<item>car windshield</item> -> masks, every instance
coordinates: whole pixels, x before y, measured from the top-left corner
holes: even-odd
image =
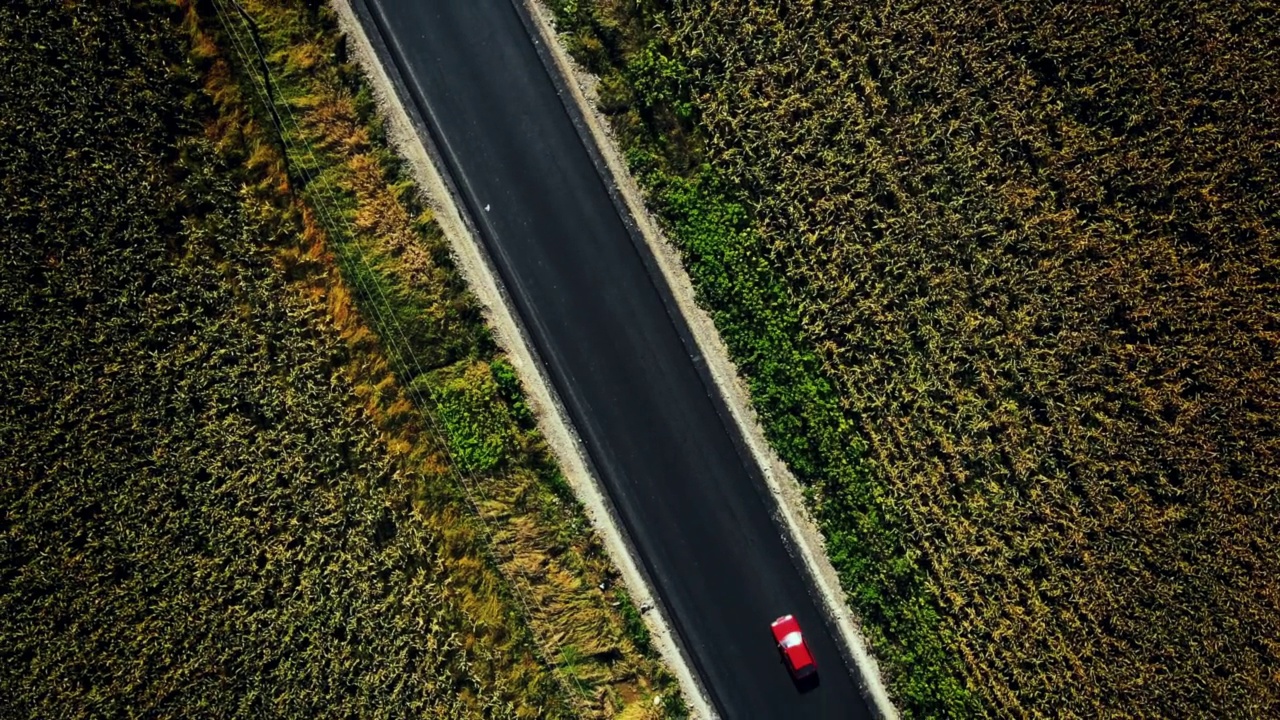
[[[782,639],[781,644],[784,648],[791,648],[796,647],[802,644],[801,632],[797,631],[788,632]]]

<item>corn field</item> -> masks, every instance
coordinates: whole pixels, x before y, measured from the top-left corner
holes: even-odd
[[[320,153],[286,161],[248,74],[235,67],[208,3],[11,3],[0,8],[0,51],[8,61],[0,90],[0,396],[0,706],[3,717],[590,717],[679,715],[682,705],[621,588],[601,589],[617,578],[533,426],[515,374],[493,348],[474,301],[445,257],[439,230],[397,176],[394,158],[377,139],[377,118],[352,69],[338,60],[341,40],[325,16],[294,2],[257,6],[279,58],[312,85],[287,87]],[[356,282],[378,282],[391,297],[426,373],[405,377],[354,288]],[[319,186],[293,185],[303,161],[312,178],[330,172],[353,233],[336,238],[319,218]],[[485,483],[480,521],[456,482],[458,469]],[[375,259],[355,281],[337,267],[357,242]],[[420,408],[417,387],[439,402]]]
[[[833,557],[906,713],[915,715],[1265,717],[1280,715],[1280,330],[1280,201],[1280,16],[1273,2],[1032,3],[1004,0],[924,2],[551,2],[572,52],[602,79],[599,92],[635,171],[684,256],[701,296],[746,375],[772,441],[806,484]]]

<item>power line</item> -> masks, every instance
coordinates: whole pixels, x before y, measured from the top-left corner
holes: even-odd
[[[385,329],[395,329],[400,341],[388,335],[381,339],[390,346],[389,362],[399,366],[402,387],[419,408],[430,429],[449,461],[449,469],[480,524],[490,552],[496,554],[495,535],[474,496],[478,492],[486,504],[489,499],[474,478],[461,471],[447,440],[432,414],[439,411],[439,402],[431,396],[430,409],[422,393],[414,387],[404,361],[406,357],[412,362],[417,378],[425,373],[382,288],[374,282],[381,304],[377,302],[358,272],[348,272],[357,290],[376,316],[378,325]],[[237,0],[212,0],[212,4],[221,24],[227,29],[237,54],[262,95],[282,144],[287,169],[290,148],[297,152],[298,145],[290,140],[283,118],[277,109],[270,70],[255,21]],[[303,164],[295,164],[308,188],[315,187],[314,198],[318,216],[330,229],[332,235],[338,228],[335,217],[340,219],[361,263],[372,277],[374,270],[358,240],[355,231],[342,213],[331,211],[320,196],[323,191],[332,207],[339,206],[332,186],[322,187]],[[508,578],[514,593],[529,621],[529,631],[544,657],[548,656],[547,648],[538,635],[528,601],[518,582],[523,580],[527,590],[531,585],[528,576],[520,570],[513,550],[511,559],[519,578]],[[572,694],[560,675],[569,674],[581,696],[589,701],[590,697],[575,674],[568,672],[569,659],[562,648],[559,653],[566,671],[553,672],[568,697]],[[223,2],[230,3],[248,29],[253,52],[232,26],[223,7]],[[284,100],[283,106],[310,159],[316,160],[317,156],[288,102]],[[263,75],[261,79],[251,71],[251,55],[256,55]],[[510,468],[504,468],[501,479],[510,482]],[[500,562],[494,562],[498,573],[505,575]],[[336,255],[343,260],[346,253],[339,251]]]

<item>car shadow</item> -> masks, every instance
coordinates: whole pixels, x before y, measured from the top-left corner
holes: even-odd
[[[796,688],[798,693],[803,694],[810,692],[820,686],[820,675],[816,672],[806,677],[797,679],[793,677],[792,680]]]

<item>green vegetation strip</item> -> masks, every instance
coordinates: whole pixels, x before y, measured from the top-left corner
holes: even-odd
[[[862,441],[841,411],[838,397],[815,352],[803,346],[799,315],[790,304],[786,285],[773,267],[739,189],[701,160],[700,137],[687,126],[695,107],[690,100],[688,71],[661,51],[661,37],[653,33],[649,8],[632,15],[575,2],[558,6],[559,31],[567,34],[571,52],[601,77],[601,104],[613,116],[629,167],[682,255],[697,292],[744,377],[769,442],[801,482],[826,540],[828,553],[882,665],[888,670],[891,692],[906,714],[963,716],[977,711],[975,703],[960,679],[961,672],[914,553],[904,545],[899,511],[873,480]]]

